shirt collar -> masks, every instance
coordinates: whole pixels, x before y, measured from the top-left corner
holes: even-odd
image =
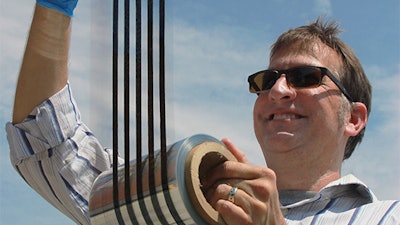
[[[372,202],[377,200],[377,199],[373,192],[360,180],[352,174],[351,174],[344,176],[339,179],[328,184],[328,185],[321,189],[320,193],[325,193],[327,194],[331,192],[340,192],[342,188],[343,190],[347,189],[351,186],[361,197],[368,199]],[[331,197],[338,195],[339,194],[332,194]]]
[[[336,198],[341,196],[356,195],[360,198],[367,199],[365,200],[369,202],[373,202],[377,200],[376,196],[373,193],[365,184],[353,175],[349,174],[341,178],[330,183],[319,191],[312,195],[308,192],[304,191],[303,194],[304,198],[298,199],[289,203],[288,198],[296,192],[295,194],[297,198],[302,195],[299,191],[295,191],[291,193],[291,191],[281,191],[280,194],[281,203],[283,204],[282,208],[292,208],[296,207],[312,202],[322,199],[331,199]]]

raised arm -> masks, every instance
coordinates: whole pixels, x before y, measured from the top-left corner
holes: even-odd
[[[14,109],[12,123],[19,123],[30,113],[33,108],[52,95],[61,89],[66,85],[67,79],[68,69],[67,69],[71,27],[71,17],[65,13],[37,4],[35,10],[28,39],[19,77],[15,96]]]
[[[71,89],[67,82],[68,48],[69,50],[72,11],[76,4],[77,0],[37,0],[34,15],[18,82],[15,100],[13,119],[12,123],[6,123],[7,138],[10,148],[10,161],[18,173],[29,185],[33,189],[51,204],[77,224],[90,224],[88,209],[90,191],[94,180],[101,172],[111,168],[112,156],[110,150],[104,149],[94,135],[81,119],[79,110],[73,97]]]

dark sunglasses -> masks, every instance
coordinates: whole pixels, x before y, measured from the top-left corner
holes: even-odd
[[[331,79],[342,92],[350,102],[354,102],[351,97],[344,87],[339,81],[328,69],[323,67],[309,66],[304,66],[300,67],[297,67],[285,70],[263,70],[253,74],[248,77],[249,87],[251,93],[255,93],[259,94],[264,91],[270,90],[283,73],[286,75],[286,79],[288,86],[298,88],[312,88],[320,86],[322,82],[323,77],[326,75]]]

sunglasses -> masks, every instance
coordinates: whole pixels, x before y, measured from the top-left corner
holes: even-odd
[[[328,69],[323,67],[309,66],[303,66],[301,67],[297,67],[285,70],[263,70],[253,74],[248,77],[249,87],[250,92],[253,93],[259,94],[264,91],[270,90],[283,73],[286,77],[287,85],[291,87],[300,88],[314,88],[320,86],[322,82],[323,77],[326,75],[331,79],[351,103],[353,101],[351,97],[344,87],[340,82]]]

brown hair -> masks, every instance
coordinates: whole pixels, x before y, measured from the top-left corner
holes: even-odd
[[[355,102],[361,102],[367,107],[368,116],[371,110],[371,97],[372,89],[370,84],[358,59],[352,49],[342,40],[338,36],[341,31],[336,21],[325,22],[319,17],[316,21],[308,25],[289,30],[283,33],[272,46],[270,57],[272,58],[276,52],[286,47],[294,44],[298,45],[297,49],[301,51],[312,52],[312,48],[316,42],[321,42],[331,48],[341,57],[342,64],[338,72],[339,76],[338,78]],[[356,147],[362,140],[365,131],[365,127],[360,133],[355,136],[348,139],[344,155],[344,160],[350,157]]]

